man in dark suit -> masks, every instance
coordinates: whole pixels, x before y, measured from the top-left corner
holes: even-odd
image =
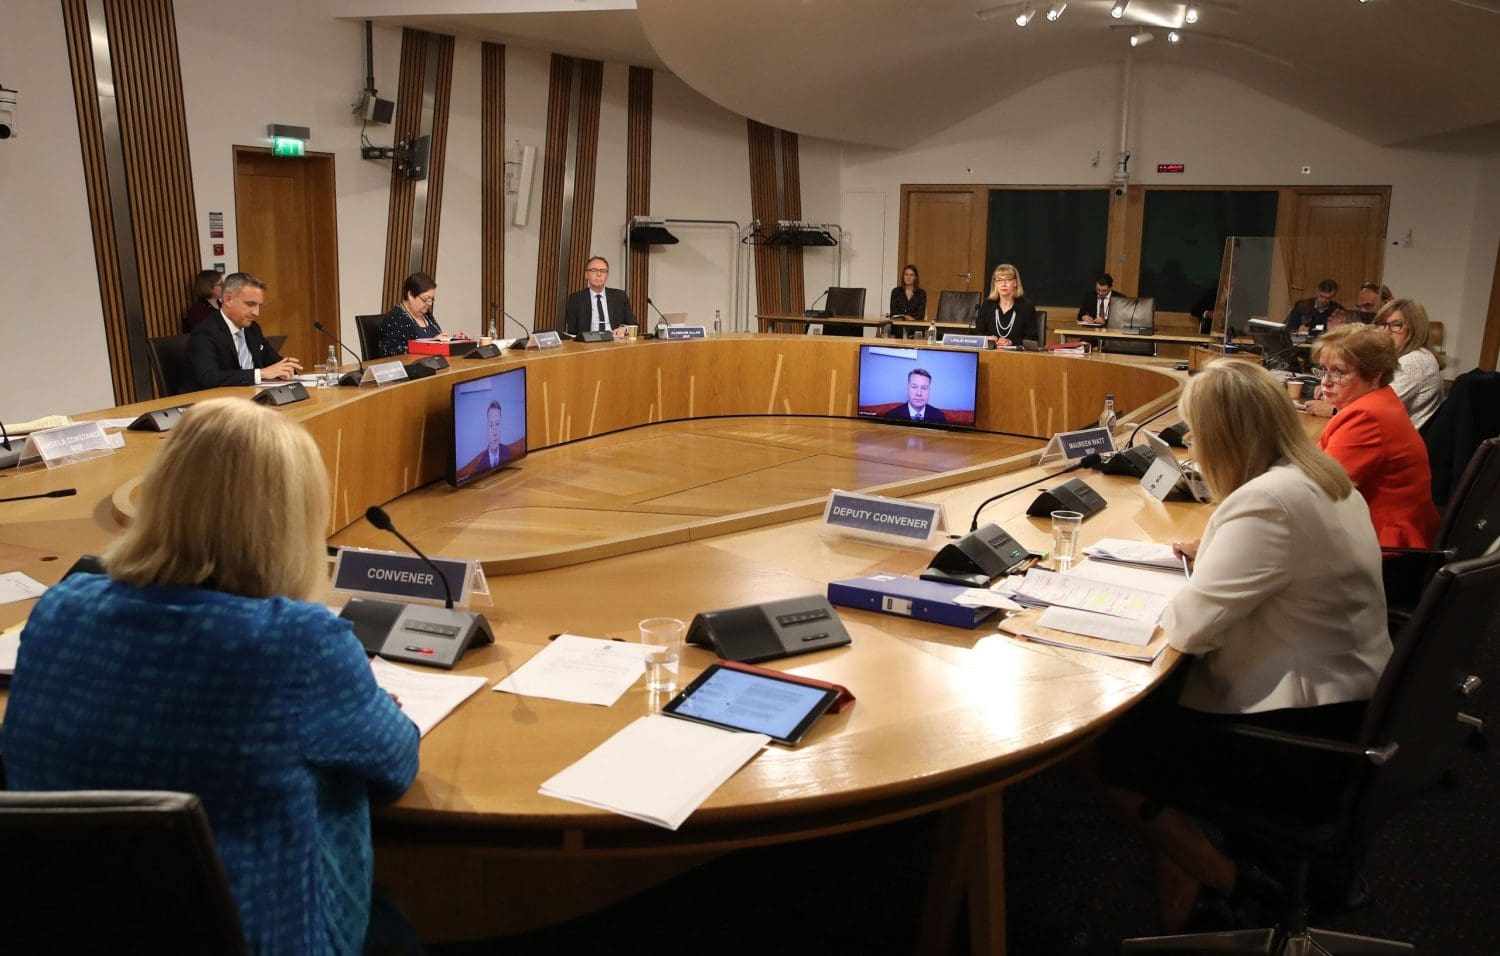
[[[457,470],[455,480],[460,483],[499,466],[516,456],[516,449],[501,443],[501,431],[502,407],[499,401],[492,400],[486,409],[487,429],[487,447],[466,464]]]
[[[931,373],[921,367],[909,371],[907,378],[907,401],[883,413],[880,417],[884,419],[946,423],[946,417],[942,410],[928,404],[932,378]]]
[[[623,326],[638,324],[627,295],[620,289],[606,288],[610,265],[604,258],[596,256],[588,260],[585,271],[587,287],[570,295],[565,304],[563,331],[573,335],[589,330],[612,331],[617,339],[624,335]]]
[[[224,278],[221,310],[197,325],[190,334],[187,346],[188,378],[193,389],[204,389],[223,386],[252,385],[274,380],[290,380],[302,367],[298,359],[281,357],[267,341],[256,320],[264,300],[266,282],[248,273],[236,273]]]
[[[1094,295],[1084,300],[1078,311],[1077,321],[1082,324],[1102,327],[1106,326],[1119,297],[1114,293],[1112,275],[1102,272],[1096,279]]]
[[[1339,289],[1338,283],[1331,278],[1326,278],[1318,283],[1315,297],[1297,301],[1286,318],[1285,327],[1289,333],[1316,336],[1327,330],[1330,319],[1337,313],[1343,311],[1343,307],[1334,299]]]

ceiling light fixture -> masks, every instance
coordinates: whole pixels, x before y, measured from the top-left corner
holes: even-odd
[[[1130,46],[1137,47],[1147,44],[1153,40],[1155,36],[1150,32],[1143,29],[1130,36]]]
[[[1036,11],[1034,7],[1024,7],[1018,14],[1015,19],[1016,25],[1020,27],[1026,27],[1035,15]]]
[[[1123,18],[1125,10],[1131,0],[1115,0],[1109,11],[1111,17],[1118,20]]]
[[[1055,22],[1062,16],[1067,7],[1067,2],[1059,2],[1053,4],[1047,14],[1048,21]]]
[[[1187,7],[1184,17],[1185,24],[1194,24],[1198,22],[1199,16],[1198,6],[1194,3],[1190,3]]]
[[[1005,12],[1006,6],[997,6],[975,11],[974,16],[981,21],[987,21],[997,18]]]
[[[1169,43],[1177,44],[1180,40],[1180,35],[1178,31],[1172,30],[1167,33],[1167,39]]]

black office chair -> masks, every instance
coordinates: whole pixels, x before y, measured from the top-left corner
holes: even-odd
[[[356,315],[355,320],[360,346],[361,356],[364,361],[369,361],[376,358],[382,357],[379,351],[379,337],[380,327],[385,317],[384,313],[376,315]]]
[[[1048,314],[1047,310],[1041,309],[1036,310],[1037,339],[1034,344],[1038,348],[1045,348],[1048,338]],[[1026,342],[1022,342],[1024,347],[1031,347]]]
[[[981,292],[944,290],[940,292],[936,319],[937,323],[958,323],[972,327],[976,310],[981,300]]]
[[[1485,439],[1500,434],[1500,373],[1474,369],[1455,377],[1444,403],[1419,430],[1427,447],[1432,474],[1432,491],[1435,504],[1441,508],[1451,499],[1458,479],[1466,469],[1478,444]]]
[[[1385,569],[1387,604],[1393,620],[1400,621],[1409,616],[1426,583],[1441,565],[1451,561],[1475,558],[1489,551],[1500,536],[1500,436],[1480,442],[1455,486],[1448,507],[1444,509],[1433,548],[1390,548],[1385,551],[1398,557],[1387,557]]]
[[[246,941],[202,805],[194,795],[168,792],[93,791],[85,792],[0,792],[0,846],[4,846],[5,864],[0,870],[0,932],[16,952],[147,952],[155,954],[247,953]]]
[[[1396,635],[1393,652],[1368,707],[1356,742],[1324,740],[1247,725],[1227,724],[1224,730],[1320,755],[1347,766],[1347,781],[1335,814],[1329,819],[1279,817],[1257,807],[1184,805],[1184,809],[1218,824],[1239,844],[1257,847],[1287,865],[1290,897],[1274,928],[1125,940],[1124,952],[1187,950],[1270,953],[1343,952],[1370,954],[1414,952],[1408,944],[1308,928],[1307,876],[1315,865],[1343,872],[1353,871],[1380,825],[1443,777],[1457,749],[1461,708],[1480,683],[1468,673],[1475,646],[1500,639],[1500,553],[1446,565],[1433,578],[1408,625]]]
[[[1113,331],[1132,329],[1149,329],[1154,331],[1154,297],[1131,298],[1120,296],[1120,301],[1111,308],[1108,316],[1107,329]],[[1107,353],[1146,356],[1156,356],[1156,341],[1105,338],[1100,340],[1100,351]]]
[[[158,397],[169,397],[193,390],[188,372],[187,349],[189,334],[185,334],[148,338],[148,351],[154,385]]]
[[[864,317],[866,292],[865,288],[829,287],[826,299],[827,307],[832,317]],[[825,321],[823,335],[863,336],[863,326]]]
[[[283,335],[273,335],[267,337],[267,343],[271,349],[280,354],[282,347],[289,336]]]

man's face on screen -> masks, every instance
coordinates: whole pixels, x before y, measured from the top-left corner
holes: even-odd
[[[927,405],[931,382],[930,378],[921,374],[913,373],[908,376],[907,388],[908,396],[908,404],[914,409],[921,410]]]
[[[499,449],[501,442],[501,413],[499,409],[491,407],[487,413],[488,437],[489,448],[493,452]]]

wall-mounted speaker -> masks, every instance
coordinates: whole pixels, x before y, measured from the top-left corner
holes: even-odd
[[[528,223],[536,161],[537,147],[528,145],[522,148],[516,205],[513,220],[515,226],[523,227]]]

